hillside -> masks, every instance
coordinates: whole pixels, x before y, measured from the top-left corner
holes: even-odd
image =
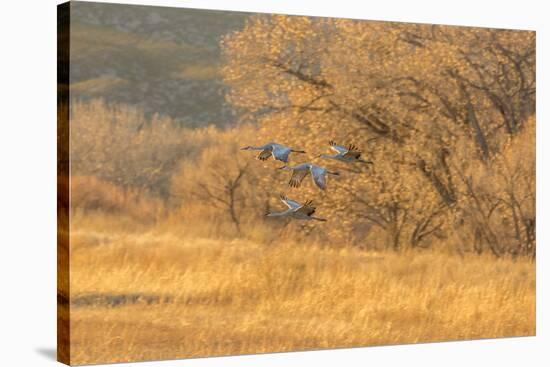
[[[210,11],[205,10],[95,3],[73,2],[71,25],[71,88],[72,98],[87,99],[100,97],[109,102],[137,105],[148,114],[158,113],[169,116],[179,122],[187,125],[224,124],[232,120],[231,109],[224,104],[223,95],[224,90],[219,73],[220,56],[219,41],[222,35],[242,28],[248,15],[243,13]]]

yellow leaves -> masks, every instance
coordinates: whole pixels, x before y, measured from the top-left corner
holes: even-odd
[[[225,69],[230,78],[226,79],[237,106],[256,112],[267,106],[278,107],[258,117],[260,138],[299,146],[315,155],[326,151],[326,142],[331,139],[354,143],[362,149],[364,157],[375,162],[374,167],[355,167],[347,171],[338,163],[303,157],[347,172],[330,186],[330,195],[322,195],[323,201],[342,213],[351,207],[361,223],[342,221],[342,229],[326,229],[332,235],[353,230],[352,226],[371,225],[383,227],[380,220],[394,225],[402,219],[406,234],[425,217],[439,208],[442,202],[441,185],[450,191],[456,190],[458,206],[472,205],[464,179],[472,175],[474,185],[492,195],[501,194],[492,180],[496,180],[478,159],[479,149],[472,126],[465,112],[469,101],[485,134],[491,134],[489,144],[492,151],[520,151],[520,146],[505,145],[501,128],[503,116],[488,93],[481,90],[481,83],[503,83],[502,70],[515,70],[506,54],[494,44],[495,40],[511,52],[528,52],[534,35],[528,32],[497,32],[493,30],[456,27],[358,21],[345,19],[319,19],[276,15],[252,19],[245,30],[229,37],[224,52],[231,56]],[[519,76],[511,74],[506,83],[519,84]],[[384,129],[399,137],[398,144],[391,139]],[[316,195],[315,191],[303,188],[307,194]],[[503,161],[521,162],[507,156]],[[447,158],[441,158],[444,150],[450,152]],[[470,95],[466,99],[464,85]],[[527,72],[525,82],[532,78]]]

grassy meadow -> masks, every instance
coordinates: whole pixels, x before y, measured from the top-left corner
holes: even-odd
[[[468,254],[463,257],[443,252],[417,251],[406,253],[362,251],[347,247],[337,248],[302,245],[290,242],[273,245],[264,245],[244,240],[228,240],[187,237],[178,227],[154,226],[145,229],[104,215],[82,216],[76,214],[73,225],[77,229],[71,233],[71,321],[72,363],[91,364],[106,361],[128,361],[374,345],[531,335],[535,335],[535,280],[534,263],[527,259],[495,258]]]

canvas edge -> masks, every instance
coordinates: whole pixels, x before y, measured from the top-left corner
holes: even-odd
[[[70,1],[57,5],[57,361],[69,365],[71,361],[70,344],[70,293],[69,270],[70,266],[69,247],[69,187],[70,166],[69,143],[69,107],[70,29]]]

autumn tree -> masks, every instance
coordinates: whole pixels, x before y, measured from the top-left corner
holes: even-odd
[[[375,162],[374,169],[357,166],[329,187],[328,194],[317,195],[329,207],[338,224],[324,229],[343,240],[364,241],[362,237],[350,239],[350,233],[365,233],[365,228],[377,227],[385,231],[388,247],[398,248],[404,243],[427,246],[433,236],[450,236],[449,231],[458,230],[466,216],[470,225],[488,232],[487,224],[468,210],[478,192],[468,189],[470,168],[479,164],[491,167],[507,141],[517,135],[529,121],[528,116],[534,113],[535,72],[534,63],[534,32],[358,21],[341,19],[260,15],[250,19],[243,30],[229,35],[223,40],[225,61],[224,78],[230,89],[227,100],[241,111],[242,120],[258,121],[260,125],[258,140],[279,140],[290,145],[304,147],[308,152],[317,153],[324,149],[329,139],[355,143],[363,148]],[[483,242],[498,247],[496,236],[485,235]],[[312,196],[318,193],[306,188]]]

